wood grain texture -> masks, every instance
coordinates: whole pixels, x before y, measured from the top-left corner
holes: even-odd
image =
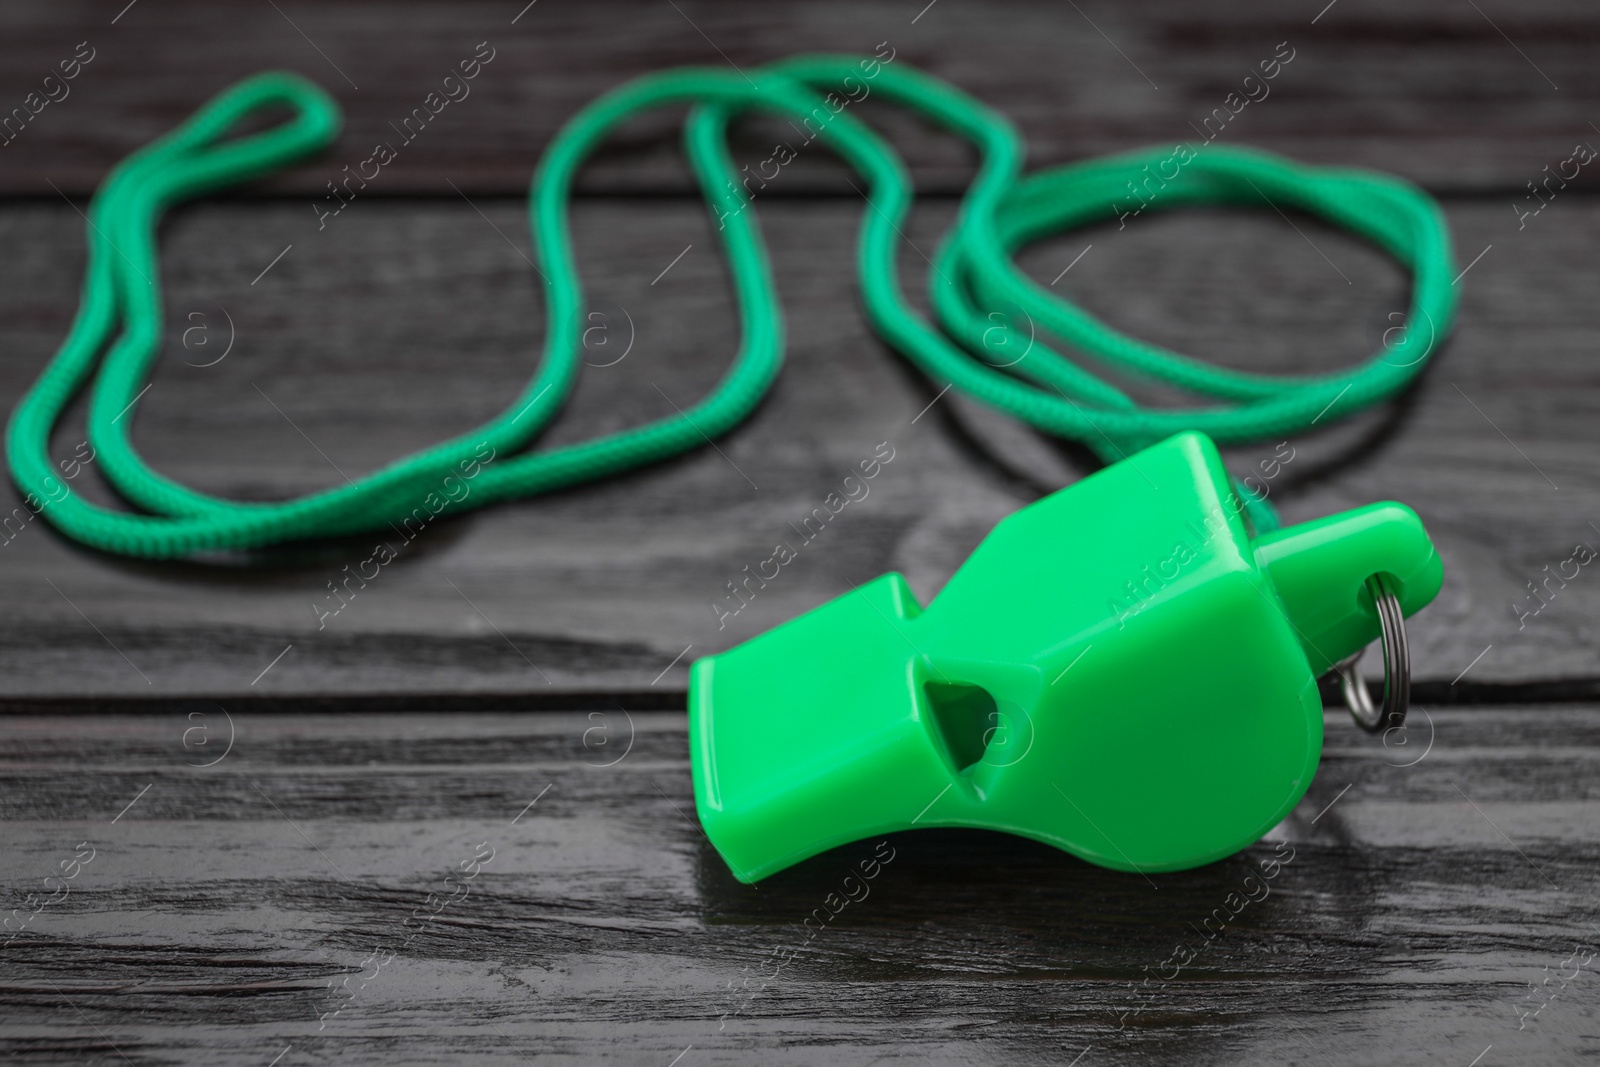
[[[85,40],[95,54],[59,103],[46,104],[3,151],[0,193],[89,192],[111,164],[177,123],[207,97],[249,72],[272,68],[297,70],[330,89],[348,110],[348,126],[335,152],[266,187],[301,198],[321,195],[343,165],[356,163],[484,40],[496,54],[465,100],[447,107],[375,182],[374,195],[448,192],[447,179],[474,194],[523,190],[540,152],[560,123],[598,94],[642,73],[683,64],[746,68],[802,51],[870,52],[882,41],[907,61],[954,82],[1009,115],[1025,133],[1036,165],[1185,139],[1285,41],[1295,56],[1259,103],[1245,106],[1225,136],[1325,163],[1379,166],[1445,191],[1517,191],[1593,133],[1600,83],[1592,62],[1600,11],[1560,0],[1470,5],[1444,0],[1394,6],[1371,0],[1292,0],[1230,0],[1198,8],[1182,1],[1064,5],[1037,0],[970,3],[890,0],[771,4],[689,2],[537,3],[361,2],[214,5],[197,0],[142,0],[113,21],[123,3],[78,1],[7,6],[0,14],[0,114],[8,114]],[[590,191],[685,191],[692,182],[679,157],[675,115],[633,123],[584,180]],[[964,147],[867,102],[868,116],[896,134],[923,189],[955,192],[969,173]],[[827,191],[848,195],[839,169],[814,152],[786,168],[779,195]],[[784,126],[755,124],[747,130],[740,161],[765,159]]]
[[[0,955],[0,1047],[11,1062],[264,1063],[511,1063],[728,1064],[1010,1063],[1467,1064],[1493,1046],[1479,1063],[1575,1062],[1592,1048],[1599,978],[1571,955],[1600,941],[1595,922],[1597,708],[1527,706],[1418,713],[1407,745],[1385,747],[1330,714],[1323,765],[1306,801],[1260,845],[1205,869],[1144,879],[1094,868],[1045,846],[979,831],[896,834],[869,892],[808,939],[802,923],[875,848],[869,841],[818,857],[753,888],[736,884],[695,825],[681,714],[235,716],[159,716],[12,717],[0,739],[6,908],[18,907],[64,859],[94,855]],[[475,878],[414,937],[400,925],[469,860],[494,850]],[[1203,921],[1276,855],[1268,893],[1221,924]],[[1177,976],[1167,962],[1180,944],[1197,956]]]
[[[108,558],[67,544],[37,520],[0,545],[0,658],[7,698],[136,696],[681,692],[688,661],[769,628],[885,570],[901,569],[926,600],[1000,517],[1093,469],[1086,456],[950,394],[916,419],[941,390],[877,341],[860,317],[852,256],[860,205],[823,199],[760,204],[789,321],[789,361],[772,395],[749,423],[710,449],[612,481],[475,513],[428,530],[335,617],[327,583],[372,553],[370,537],[211,565],[142,563]],[[207,204],[181,212],[170,222],[164,255],[170,339],[153,384],[133,414],[136,441],[160,470],[215,493],[258,500],[326,487],[489,418],[533,370],[544,328],[518,200],[357,202],[321,236],[289,204]],[[1428,375],[1401,403],[1294,441],[1295,456],[1269,488],[1291,522],[1390,497],[1417,507],[1439,545],[1450,577],[1440,599],[1411,623],[1417,678],[1445,687],[1471,665],[1461,684],[1595,680],[1600,585],[1584,569],[1536,615],[1527,585],[1600,536],[1600,434],[1594,358],[1597,204],[1577,196],[1552,203],[1520,233],[1500,202],[1449,201],[1462,265],[1492,245],[1465,277],[1460,325]],[[1272,213],[1196,212],[1065,235],[1027,251],[1022,262],[1045,282],[1093,244],[1057,287],[1134,333],[1228,365],[1288,373],[1336,368],[1378,348],[1405,300],[1404,274],[1370,247],[1301,218],[1297,232]],[[575,400],[548,437],[565,442],[665,415],[710,387],[735,345],[734,314],[710,225],[692,201],[584,201],[575,224],[591,305],[603,316]],[[40,203],[0,208],[0,237],[12,253],[0,267],[0,320],[8,324],[9,359],[0,364],[0,402],[9,407],[64,334],[76,297],[81,221],[69,206]],[[717,626],[726,583],[766,556],[881,441],[898,450],[863,501],[846,509],[752,604]],[[920,206],[902,255],[909,286],[920,290],[930,250],[953,210],[949,199]],[[1266,442],[1230,451],[1240,473],[1276,451]],[[57,437],[57,454],[69,462],[82,435],[75,417]],[[105,500],[92,465],[72,484]]]

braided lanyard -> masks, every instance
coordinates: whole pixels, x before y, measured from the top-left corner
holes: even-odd
[[[268,73],[248,78],[215,97],[176,130],[121,161],[97,191],[88,214],[88,264],[81,303],[67,339],[11,415],[6,441],[12,475],[28,502],[68,536],[107,552],[167,559],[380,529],[418,514],[437,515],[595,480],[682,453],[734,428],[749,415],[776,379],[785,346],[782,313],[760,230],[726,146],[727,123],[740,112],[762,110],[808,126],[864,179],[869,193],[858,239],[858,272],[868,318],[878,334],[930,376],[1046,432],[1080,441],[1109,462],[1184,429],[1201,430],[1223,444],[1291,434],[1376,404],[1405,388],[1449,329],[1455,309],[1450,238],[1441,210],[1429,195],[1400,179],[1362,170],[1306,167],[1267,153],[1211,145],[1200,151],[1145,150],[1022,174],[1023,142],[1006,119],[956,88],[907,67],[851,56],[804,56],[748,73],[684,67],[636,79],[594,100],[560,129],[538,165],[531,188],[530,223],[549,313],[543,356],[525,390],[501,413],[475,430],[411,454],[345,485],[282,502],[242,503],[199,493],[153,470],[132,447],[125,413],[136,401],[159,353],[164,324],[155,234],[166,207],[273,172],[329,146],[341,126],[337,105],[322,89],[292,74]],[[1154,210],[1193,204],[1282,205],[1303,210],[1376,242],[1414,275],[1408,323],[1429,322],[1350,370],[1302,377],[1253,374],[1216,367],[1123,334],[1019,271],[1011,254],[1028,241],[1116,216],[1113,205],[1154,176],[1160,187]],[[567,218],[576,170],[615,125],[641,111],[676,104],[691,104],[685,146],[730,264],[740,317],[740,343],[731,365],[707,396],[663,419],[561,448],[523,452],[565,405],[580,367],[584,304]],[[873,91],[974,143],[982,161],[928,276],[936,326],[905,300],[894,250],[914,195],[905,168],[889,144],[844,109],[837,91],[869,81]],[[106,479],[140,514],[102,508],[58,480],[47,449],[51,430],[95,369],[87,429]],[[1046,343],[1060,341],[1110,367],[1219,402],[1206,407],[1149,409]],[[260,132],[230,139],[229,131],[255,111],[287,106],[293,118]],[[1258,531],[1278,525],[1270,505],[1247,492],[1240,494]],[[452,500],[443,480],[471,469],[476,492]],[[1026,358],[1000,363],[994,353],[1023,350]]]

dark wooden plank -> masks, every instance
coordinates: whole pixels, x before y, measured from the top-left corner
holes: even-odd
[[[371,553],[370,538],[276,554],[249,567],[135,563],[76,549],[37,521],[0,545],[0,656],[8,696],[290,695],[679,690],[687,661],[757,633],[891,568],[929,598],[998,518],[1092,469],[1083,456],[952,395],[912,423],[939,391],[878,342],[860,318],[852,264],[858,205],[825,200],[762,204],[790,324],[790,360],[769,402],[720,446],[626,478],[473,514],[430,530],[322,630],[313,604],[335,605],[326,584]],[[207,205],[174,218],[166,245],[169,348],[135,418],[135,438],[159,469],[210,491],[252,499],[306,492],[357,473],[488,418],[533,368],[543,315],[524,258],[468,204],[371,202],[353,207],[340,231],[301,244],[297,206]],[[1296,456],[1271,488],[1290,522],[1389,497],[1413,504],[1428,522],[1449,569],[1445,593],[1412,624],[1417,677],[1446,686],[1492,644],[1462,683],[1593,679],[1600,587],[1580,575],[1524,626],[1513,603],[1534,606],[1526,585],[1594,539],[1599,502],[1595,284],[1596,205],[1577,198],[1556,202],[1521,232],[1499,201],[1450,203],[1463,264],[1493,245],[1465,277],[1461,325],[1432,372],[1402,405],[1293,441]],[[1335,367],[1377,347],[1404,299],[1404,276],[1370,248],[1301,219],[1306,240],[1274,215],[1197,213],[1065,236],[1028,251],[1024,263],[1045,281],[1093,243],[1060,287],[1136,333],[1230,365],[1293,373]],[[561,442],[662,416],[711,385],[735,343],[732,311],[709,225],[691,201],[583,203],[576,227],[592,301],[612,322],[611,348],[594,347],[591,363],[610,362],[632,323],[633,349],[619,364],[586,369],[576,400],[549,437]],[[8,407],[63,335],[77,293],[81,221],[67,205],[34,204],[0,210],[8,258],[0,268],[0,320],[8,324],[9,359],[0,364],[0,401]],[[864,502],[853,506],[724,629],[713,607],[745,564],[759,562],[856,462],[886,440],[898,451]],[[952,210],[949,200],[919,209],[909,239],[930,250]],[[520,203],[506,198],[477,206],[524,250]],[[1268,442],[1232,451],[1237,470],[1275,452]],[[58,436],[58,454],[69,459],[82,435],[75,421]],[[918,290],[926,265],[908,246],[904,268]],[[237,329],[233,352],[209,368],[227,340],[224,308]],[[103,498],[93,468],[73,484]],[[256,284],[251,281],[291,241],[295,248]]]
[[[1456,1063],[1569,1062],[1592,1047],[1596,1002],[1574,946],[1594,951],[1596,707],[1528,707],[1418,712],[1409,745],[1385,747],[1330,714],[1322,769],[1305,802],[1259,846],[1205,869],[1144,879],[1091,867],[1046,847],[979,831],[896,834],[869,892],[808,940],[803,923],[875,844],[845,847],[750,888],[735,883],[694,824],[682,715],[461,715],[235,716],[231,731],[222,716],[12,717],[0,739],[4,898],[17,908],[63,860],[90,855],[67,890],[0,951],[0,1047],[12,1061],[226,1063],[393,1062],[734,1063]],[[400,924],[456,869],[493,849],[466,893],[414,938]],[[1223,924],[1202,924],[1275,855],[1268,893]],[[1196,955],[1176,976],[1169,961],[1179,945]]]
[[[520,192],[554,130],[585,102],[632,76],[683,63],[749,67],[800,51],[871,52],[882,41],[901,59],[952,80],[1011,116],[1026,135],[1037,162],[1055,163],[1134,146],[1196,138],[1195,128],[1286,42],[1293,61],[1230,124],[1224,139],[1257,144],[1321,162],[1382,167],[1442,189],[1516,191],[1567,156],[1575,141],[1590,138],[1600,87],[1591,62],[1600,16],[1593,8],[1559,0],[1471,5],[1439,0],[1396,7],[1371,0],[1269,2],[1238,0],[1196,8],[1181,1],[1069,6],[1032,0],[993,3],[841,2],[781,5],[641,0],[603,5],[439,2],[216,5],[190,0],[143,0],[129,10],[110,2],[9,5],[0,16],[0,114],[20,106],[84,41],[95,58],[4,147],[0,192],[50,195],[91,190],[112,163],[180,121],[203,99],[250,71],[296,69],[328,87],[349,110],[348,128],[334,152],[267,187],[294,196],[305,214],[344,164],[356,164],[484,41],[495,54],[467,98],[448,107],[373,184],[371,195],[448,191],[447,178],[471,192]],[[688,189],[672,117],[634,126],[584,180],[594,191]],[[965,149],[903,117],[885,116],[926,189],[957,190],[968,174]],[[791,163],[774,195],[848,188],[818,152]],[[759,162],[785,126],[752,127],[740,158]]]

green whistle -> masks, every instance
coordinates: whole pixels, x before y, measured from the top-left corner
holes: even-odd
[[[1293,808],[1310,785],[1321,753],[1323,717],[1317,678],[1379,636],[1380,623],[1367,578],[1384,575],[1406,616],[1429,604],[1442,586],[1442,564],[1415,512],[1399,503],[1378,503],[1252,538],[1215,444],[1192,431],[1166,440],[1010,515],[997,525],[925,610],[899,573],[886,574],[748,642],[693,664],[689,695],[692,772],[698,813],[706,834],[739,879],[749,883],[843,843],[917,827],[983,827],[1033,838],[1108,868],[1141,873],[1185,869],[1221,859],[1257,841]]]

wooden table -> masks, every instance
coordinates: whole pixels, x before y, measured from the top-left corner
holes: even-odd
[[[83,204],[108,167],[244,73],[297,69],[331,89],[348,112],[337,148],[288,174],[174,213],[162,234],[168,347],[136,414],[135,441],[159,470],[211,492],[257,500],[316,490],[491,417],[533,370],[543,327],[522,195],[552,131],[592,96],[636,74],[684,62],[745,68],[795,51],[889,49],[1012,115],[1040,165],[1182,138],[1280,46],[1295,57],[1226,130],[1227,141],[1406,175],[1440,197],[1456,238],[1463,300],[1456,332],[1418,385],[1394,404],[1302,437],[1271,491],[1290,523],[1385,497],[1416,507],[1446,560],[1446,590],[1412,625],[1418,708],[1404,744],[1368,739],[1331,703],[1322,769],[1304,802],[1265,842],[1215,866],[1145,881],[997,834],[925,830],[840,849],[749,888],[734,881],[695,823],[684,722],[685,667],[892,568],[926,601],[998,518],[1094,469],[1083,449],[1044,438],[927,381],[875,338],[860,315],[851,246],[864,206],[833,159],[806,152],[758,202],[789,319],[788,368],[754,419],[710,448],[620,479],[443,521],[319,628],[327,584],[372,548],[362,537],[203,563],[145,563],[89,553],[35,521],[0,533],[1,884],[23,930],[0,949],[0,1050],[13,1062],[711,1064],[1552,1063],[1592,1056],[1600,1023],[1596,866],[1600,580],[1581,572],[1532,613],[1529,585],[1600,533],[1599,201],[1591,174],[1530,193],[1580,143],[1600,144],[1599,12],[1571,2],[1089,2],[621,3],[110,3],[13,4],[0,11],[0,109],[20,104],[62,60],[80,59],[69,93],[13,128],[0,152],[0,318],[7,342],[0,392],[9,408],[67,331],[83,266]],[[1406,303],[1407,277],[1378,251],[1302,216],[1195,210],[1069,233],[1028,248],[1021,262],[1100,315],[1145,337],[1229,366],[1295,374],[1347,365],[1380,346]],[[678,114],[630,123],[584,174],[574,228],[599,333],[552,444],[659,417],[711,386],[736,340],[726,273],[678,148]],[[921,194],[901,257],[919,280],[971,168],[963,146],[869,99],[860,109],[903,149]],[[717,625],[724,587],[882,441],[897,451],[874,487],[737,616]],[[474,84],[336,217],[317,222],[327,183],[370,152],[460,59],[493,51]],[[889,855],[870,891],[810,938],[802,924],[856,863]],[[1251,874],[1276,861],[1270,893],[1216,928],[1203,924]],[[736,134],[740,163],[764,159],[781,130],[751,119]],[[84,434],[77,408],[54,445],[69,462]],[[1275,451],[1265,442],[1228,451],[1238,470]],[[75,488],[108,501],[91,462]]]

